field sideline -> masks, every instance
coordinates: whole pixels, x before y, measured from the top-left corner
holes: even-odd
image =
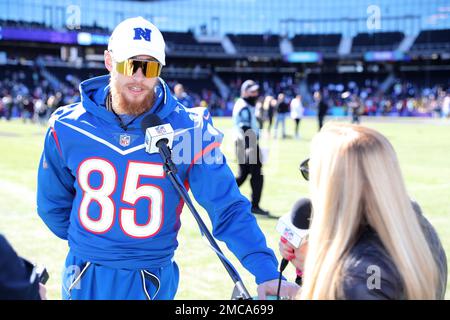
[[[0,119],[0,230],[14,246],[19,254],[48,268],[51,276],[48,285],[48,295],[50,299],[60,299],[60,276],[67,249],[67,244],[52,234],[35,213],[35,196],[37,167],[43,144],[43,139],[46,128],[32,124],[24,124],[18,120],[7,122]],[[387,121],[378,118],[367,121],[363,120],[363,124],[378,130],[388,137],[396,149],[410,195],[421,205],[425,215],[437,229],[449,257],[450,250],[450,121],[440,120],[398,119]],[[269,139],[264,131],[262,144],[269,149],[269,160],[264,168],[265,184],[261,206],[270,210],[275,216],[280,216],[288,212],[293,203],[300,197],[307,196],[309,188],[298,171],[298,164],[308,156],[310,142],[317,129],[316,119],[302,119],[301,128],[301,140],[288,139],[284,140]],[[199,230],[190,212],[185,208],[182,216],[182,226],[179,236],[179,248],[174,256],[180,268],[180,283],[176,299],[229,299],[233,289],[232,283],[221,264],[208,246],[207,242],[201,238]],[[222,149],[231,167],[235,171],[231,122],[229,118],[215,119],[215,126],[226,134]],[[279,236],[275,230],[276,220],[258,217],[258,223],[266,235],[269,244],[279,257],[277,247]],[[253,277],[248,273],[221,242],[222,248],[238,270],[251,293],[256,295],[256,288]],[[294,280],[294,269],[290,266],[285,274],[289,279]],[[250,193],[249,182],[241,190],[247,197]],[[292,135],[293,124],[288,120],[288,134]],[[200,210],[205,222],[210,226],[206,213]],[[450,297],[447,289],[446,300]]]

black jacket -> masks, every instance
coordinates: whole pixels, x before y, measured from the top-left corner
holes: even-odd
[[[321,116],[325,116],[327,114],[329,105],[323,100],[325,99],[321,99],[318,103],[317,105],[318,109],[318,115]]]
[[[288,113],[289,111],[289,106],[286,102],[282,101],[283,102],[278,102],[276,106],[277,110],[277,112],[281,114]]]
[[[34,266],[27,261],[17,256],[16,252],[2,235],[0,235],[0,300],[40,300],[39,289],[39,280],[37,275],[34,271]]]
[[[340,299],[357,300],[368,300],[405,299],[405,293],[401,278],[392,260],[383,246],[378,236],[374,230],[367,226],[352,249],[344,262],[344,282]],[[419,206],[415,203],[412,203],[416,212],[429,244],[433,255],[439,267],[439,285],[437,295],[438,299],[444,299],[447,281],[447,261],[445,253],[437,234],[434,228],[422,214]],[[377,284],[375,277],[378,273],[380,281]]]

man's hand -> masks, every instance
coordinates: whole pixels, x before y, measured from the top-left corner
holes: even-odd
[[[40,283],[39,284],[39,293],[41,300],[47,300],[47,299],[46,295],[47,291],[44,285]]]
[[[267,295],[273,295],[273,296],[277,295],[278,285],[278,279],[274,279],[261,284],[257,287],[258,299],[261,300],[266,300]],[[300,288],[297,284],[288,282],[283,279],[281,283],[280,294],[280,298],[292,300],[296,297],[297,293]]]

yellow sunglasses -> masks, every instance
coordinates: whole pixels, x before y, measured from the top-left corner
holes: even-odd
[[[158,61],[150,60],[128,59],[122,62],[116,62],[116,71],[126,76],[132,76],[141,67],[142,72],[146,78],[150,78],[159,77],[161,72],[162,66]]]

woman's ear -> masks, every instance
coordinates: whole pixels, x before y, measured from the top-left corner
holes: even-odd
[[[104,53],[104,62],[106,69],[110,72],[112,71],[113,67],[113,63],[112,59],[111,54],[108,50],[105,50]]]

